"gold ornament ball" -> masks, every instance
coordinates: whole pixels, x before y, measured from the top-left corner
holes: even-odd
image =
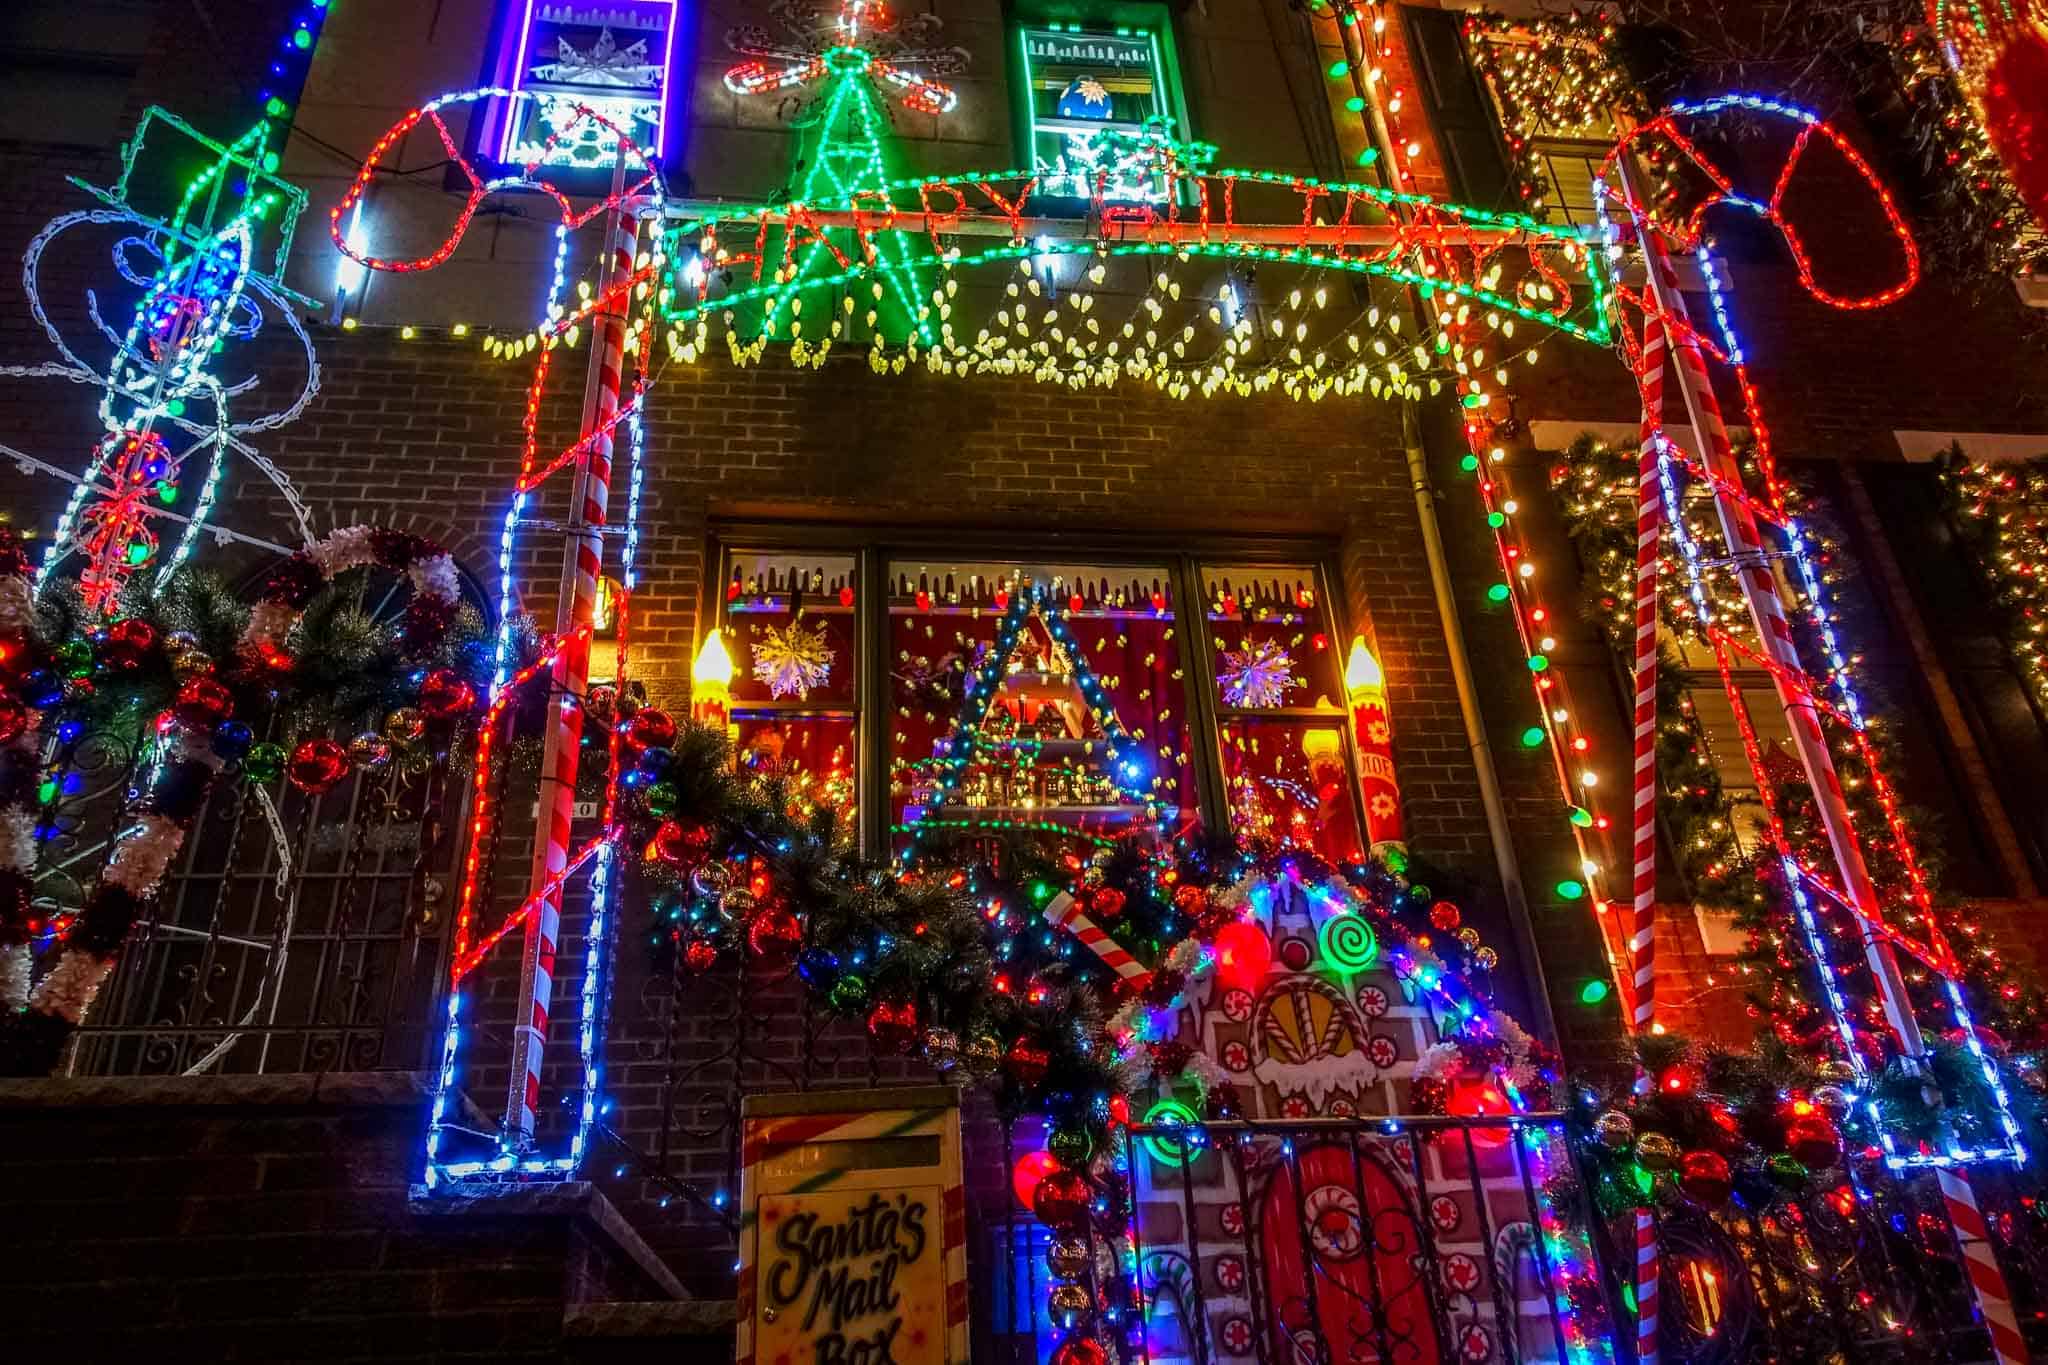
[[[1053,1275],[1062,1280],[1076,1280],[1085,1273],[1089,1262],[1089,1252],[1086,1242],[1078,1237],[1055,1240],[1048,1249],[1047,1258],[1048,1267]]]
[[[1054,1286],[1048,1296],[1048,1303],[1055,1320],[1071,1326],[1092,1316],[1092,1300],[1086,1285],[1068,1283]]]
[[[1476,952],[1475,959],[1482,968],[1489,971],[1494,970],[1498,965],[1499,959],[1497,951],[1490,947],[1481,947]]]
[[[1643,1134],[1637,1141],[1636,1152],[1638,1161],[1647,1169],[1653,1171],[1666,1171],[1674,1168],[1680,1159],[1681,1153],[1678,1143],[1667,1135],[1655,1132]]]
[[[970,1072],[978,1076],[986,1076],[993,1073],[1000,1063],[1003,1053],[1002,1043],[993,1035],[982,1033],[970,1037],[962,1050],[962,1058]]]
[[[737,922],[750,916],[758,906],[758,900],[752,891],[742,887],[735,887],[724,892],[719,899],[718,909],[722,918],[728,922]]]
[[[1468,925],[1459,929],[1457,934],[1458,940],[1468,948],[1476,949],[1481,946],[1481,936],[1478,930]]]
[[[381,768],[392,758],[392,747],[390,743],[375,733],[366,731],[353,737],[346,746],[351,761],[361,768]]]
[[[1820,1063],[1816,1068],[1816,1076],[1823,1082],[1840,1085],[1852,1082],[1856,1075],[1854,1067],[1847,1062],[1838,1060],[1829,1060]]]
[[[1837,1120],[1848,1113],[1853,1104],[1853,1097],[1843,1086],[1830,1084],[1816,1087],[1811,1096],[1813,1104],[1819,1109]]]
[[[214,670],[214,662],[210,656],[195,648],[188,650],[174,650],[170,656],[170,665],[173,676],[181,682],[210,673]]]
[[[1619,1111],[1609,1111],[1600,1115],[1594,1125],[1595,1135],[1605,1148],[1618,1152],[1627,1150],[1634,1140],[1634,1129],[1632,1119],[1626,1114]]]
[[[417,740],[424,734],[425,724],[424,717],[418,709],[410,707],[403,707],[392,710],[385,718],[383,729],[385,737],[395,743],[407,743]]]
[[[937,1027],[926,1029],[922,1042],[923,1053],[929,1064],[936,1070],[943,1072],[952,1070],[961,1060],[961,1044],[953,1030]]]

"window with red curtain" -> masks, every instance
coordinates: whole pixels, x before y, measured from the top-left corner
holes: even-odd
[[[1209,638],[1225,793],[1234,833],[1309,849],[1333,861],[1359,861],[1364,855],[1339,649],[1311,566],[1203,566],[1203,622]]]
[[[727,556],[722,608],[728,648],[734,663],[732,714],[741,766],[748,771],[787,777],[807,799],[837,808],[850,823],[857,809],[859,631],[855,557],[851,554],[735,551]]]
[[[1239,836],[1312,850],[1333,862],[1360,861],[1366,854],[1340,641],[1314,560],[1268,563],[1162,552],[1155,557],[908,554],[891,548],[886,533],[791,531],[830,548],[777,548],[771,532],[748,530],[752,548],[725,550],[716,597],[735,674],[732,711],[742,762],[749,771],[781,774],[852,820],[861,798],[872,805],[865,834],[905,851],[930,832],[992,834],[1018,825],[1106,843],[1140,830],[1174,837],[1221,825]]]
[[[1198,822],[1187,713],[1187,689],[1171,572],[1164,566],[896,561],[887,568],[892,823],[900,839],[933,829],[999,830],[1009,826],[1046,827],[1101,839],[1116,838],[1141,825],[1173,834]],[[969,698],[968,678],[979,671],[995,681]],[[1023,617],[1007,648],[1002,645],[1004,623]]]

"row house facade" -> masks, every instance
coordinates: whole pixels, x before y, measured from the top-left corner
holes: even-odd
[[[1245,222],[1336,215],[1298,185],[1368,184],[1571,229],[1598,227],[1596,178],[1633,108],[1620,96],[1569,124],[1527,118],[1506,75],[1543,15],[1275,0],[902,0],[887,9],[796,0],[272,0],[241,6],[35,0],[0,18],[0,155],[16,193],[0,217],[9,254],[123,174],[120,148],[155,104],[225,143],[269,105],[279,132],[266,173],[307,193],[276,295],[294,316],[246,340],[239,404],[292,419],[254,438],[279,477],[231,461],[197,560],[248,592],[302,533],[388,526],[445,547],[480,620],[555,623],[566,482],[532,482],[523,416],[544,450],[573,444],[595,333],[558,352],[555,389],[531,411],[523,340],[600,268],[602,225],[565,236],[547,195],[474,192],[469,167],[539,161],[580,207],[604,198],[625,158],[560,112],[587,100],[658,161],[667,222],[711,221],[917,176],[985,209],[1026,181],[1046,237],[979,271],[785,315],[775,346],[741,362],[716,328],[651,339],[632,473],[635,577],[622,633],[623,569],[600,584],[592,681],[628,654],[633,691],[681,716],[712,633],[731,657],[729,715],[741,762],[839,810],[863,853],[886,856],[938,806],[974,820],[1069,818],[1106,841],[1143,817],[1184,840],[1234,833],[1363,864],[1387,822],[1490,952],[1499,1006],[1589,1075],[1623,1071],[1630,695],[1587,478],[1631,465],[1642,406],[1614,346],[1525,319],[1495,358],[1418,358],[1412,382],[1307,401],[1287,383],[1190,397],[1133,368],[1113,387],[1016,367],[912,364],[873,316],[1094,347],[1142,332],[1161,358],[1185,338],[1354,314],[1352,339],[1406,353],[1431,302],[1401,281],[1252,260],[1166,274],[1049,244],[1212,204],[1128,146],[1273,173],[1240,191]],[[23,1351],[272,1359],[656,1359],[733,1347],[745,1106],[765,1097],[932,1084],[932,1073],[808,1004],[800,983],[720,965],[699,976],[652,950],[654,906],[621,906],[592,1028],[577,1015],[590,904],[572,896],[539,1083],[538,1138],[578,1157],[559,1178],[447,1194],[422,1187],[428,1115],[487,1134],[506,1106],[525,996],[516,958],[479,969],[461,1086],[437,1101],[464,808],[430,818],[418,774],[279,800],[278,855],[259,810],[212,811],[51,1078],[0,1081],[7,1255],[24,1275]],[[1826,541],[1843,628],[1883,713],[1898,785],[1955,896],[2027,963],[2048,869],[2048,723],[1940,470],[1953,453],[2017,468],[2048,449],[2048,367],[2026,278],[1988,287],[1934,269],[1881,309],[1826,307],[1778,232],[1734,215],[1680,280],[1697,318],[1732,313],[1783,472]],[[1494,1133],[1236,1165],[1148,1146],[1137,1189],[1155,1321],[1139,1359],[1564,1359],[1530,1183]],[[1407,1115],[1439,1023],[1384,961],[1345,960],[1306,902],[1271,911],[1271,957],[1242,989],[1205,995],[1173,1027],[1273,1124]],[[1046,1135],[966,1089],[961,1105],[973,1360],[1045,1360],[1067,1337],[1047,1308],[1046,1236],[1015,1173]],[[1741,1046],[1765,1023],[1739,912],[1693,876],[1681,827],[1665,823],[1654,935],[1667,1026]],[[1746,740],[1789,763],[1790,729],[1761,664],[1724,681],[1710,650],[1676,645],[1671,676],[1740,851],[1766,835]],[[33,285],[0,280],[0,365],[47,362],[49,328],[85,346],[126,265],[113,241],[50,244]],[[1882,292],[1903,268],[1884,218],[1840,159],[1818,163],[1785,206],[1824,289]],[[88,391],[23,373],[0,394],[6,449],[62,464],[97,438]],[[824,137],[846,11],[872,11],[872,57],[951,91],[944,101],[881,75],[863,140]],[[952,676],[999,650],[1004,683],[986,724],[1033,762],[976,764],[958,790],[933,776],[959,739]],[[492,847],[498,903],[517,905],[540,828],[536,745]],[[1915,183],[1881,99],[1824,111],[1915,209]],[[0,509],[33,548],[60,516],[67,487],[25,460]],[[1352,726],[1352,642],[1383,672],[1389,753]],[[1118,733],[1143,740],[1142,801],[1095,753]],[[1057,596],[1013,646],[996,626],[1025,584]],[[1767,191],[1779,143],[1732,141],[1725,163]],[[1471,447],[1462,380],[1512,367],[1487,393],[1488,441]],[[381,142],[434,98],[485,87],[524,94],[459,102]],[[605,1106],[587,1128],[568,1102],[591,1066]],[[66,832],[80,860],[109,839],[103,813]],[[365,271],[355,252],[433,268]]]

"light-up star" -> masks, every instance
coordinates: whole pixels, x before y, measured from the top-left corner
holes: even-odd
[[[918,72],[952,76],[966,69],[967,56],[963,49],[933,45],[942,21],[927,13],[899,23],[879,0],[779,0],[768,9],[784,36],[779,38],[761,26],[743,25],[728,30],[728,44],[748,59],[725,72],[725,85],[739,95],[770,93],[812,85],[835,71],[864,76],[883,83],[882,89],[914,111],[936,114],[948,112],[958,103],[956,91]]]

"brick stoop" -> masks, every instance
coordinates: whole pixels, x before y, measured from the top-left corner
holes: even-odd
[[[583,1182],[557,1182],[427,1198],[413,1185],[428,1100],[425,1076],[409,1073],[229,1077],[96,1078],[0,1081],[0,1274],[16,1287],[8,1330],[11,1358],[85,1361],[155,1359],[298,1361],[630,1361],[730,1340],[731,1304],[687,1302],[682,1285],[599,1190]]]

